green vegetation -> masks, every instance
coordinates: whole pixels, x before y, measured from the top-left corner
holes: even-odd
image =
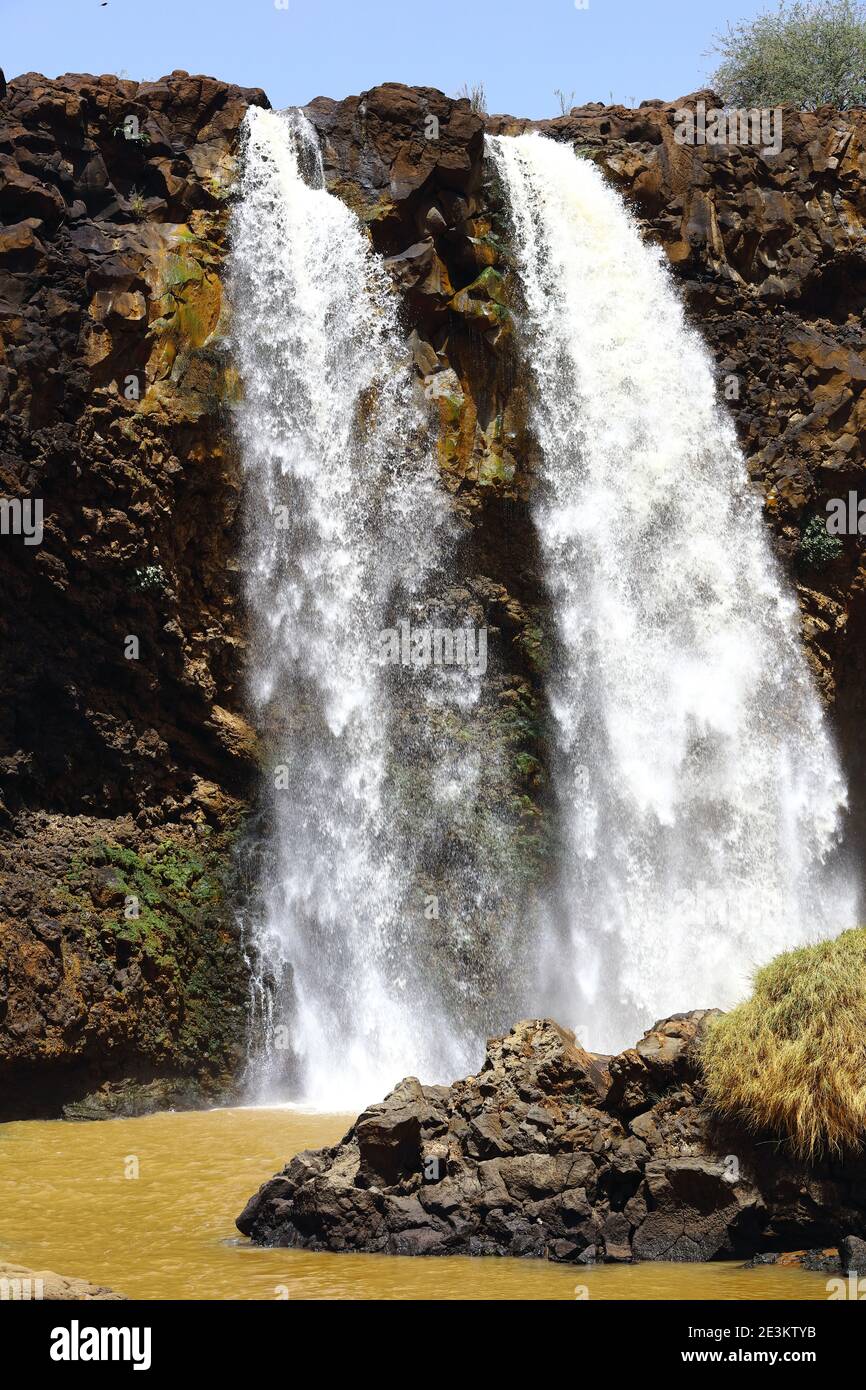
[[[723,58],[711,81],[727,106],[735,108],[771,107],[787,103],[802,109],[812,109],[827,102],[842,110],[866,104],[866,8],[856,0],[783,0],[778,9],[728,27],[725,33],[715,36],[713,51]]]
[[[139,145],[145,147],[151,145],[151,136],[145,131],[140,131],[136,134],[123,123],[113,128],[113,136],[122,138],[133,144]]]
[[[186,227],[177,231],[177,244],[162,264],[158,299],[160,314],[150,323],[149,332],[161,345],[161,361],[156,373],[159,379],[170,376],[173,384],[181,384],[189,402],[195,396],[202,410],[217,410],[234,389],[234,383],[215,336],[222,308],[222,289],[218,271],[220,252],[213,242],[193,233]]]
[[[219,173],[215,173],[206,177],[203,181],[204,186],[210,195],[216,200],[220,202],[226,201],[230,195],[230,188],[228,183],[224,182]]]
[[[154,564],[135,569],[130,577],[129,586],[139,592],[164,592],[168,585],[168,578],[162,565]]]
[[[812,569],[821,570],[825,568],[843,553],[842,541],[836,536],[831,536],[827,530],[826,520],[820,516],[813,516],[802,531],[798,551],[798,559]]]
[[[517,776],[533,785],[539,785],[542,777],[542,768],[538,759],[529,752],[519,752],[514,759]]]
[[[782,954],[756,974],[753,997],[713,1023],[704,1044],[702,1058],[708,1097],[717,1112],[745,1124],[753,1131],[781,1134],[799,1156],[812,1160],[824,1153],[862,1149],[866,1135],[866,928],[847,931],[835,939]]]
[[[187,339],[199,343],[204,335],[197,298],[197,294],[206,276],[200,262],[192,255],[193,247],[189,246],[189,252],[185,247],[168,258],[163,274],[161,288],[162,300],[167,306],[163,318],[154,321],[154,325],[158,325],[179,340]]]
[[[229,838],[199,826],[192,838],[167,838],[146,851],[95,841],[74,858],[66,877],[64,897],[68,908],[75,912],[93,960],[111,962],[138,961],[144,981],[153,982],[135,1002],[136,1028],[143,1051],[185,1064],[224,1066],[243,1027],[242,970],[236,939],[230,930],[225,902],[225,871],[231,857]],[[109,901],[95,912],[92,897],[94,880],[102,884],[100,902]]]
[[[528,624],[518,635],[515,640],[515,644],[532,670],[542,674],[546,673],[549,668],[549,641],[543,627],[537,624]]]
[[[146,199],[143,193],[134,185],[130,190],[128,201],[132,215],[136,220],[141,221],[145,219],[146,215]]]

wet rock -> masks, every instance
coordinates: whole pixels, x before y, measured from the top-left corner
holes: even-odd
[[[152,1114],[167,1110],[184,1110],[197,1109],[214,1103],[214,1093],[207,1094],[194,1079],[180,1078],[157,1078],[147,1082],[139,1082],[132,1080],[108,1083],[79,1100],[66,1103],[62,1109],[63,1118],[72,1121],[98,1121],[114,1118],[130,1118]]]
[[[779,1253],[768,1252],[755,1255],[742,1266],[745,1270],[771,1265],[786,1268],[802,1269],[810,1272],[836,1274],[842,1269],[839,1252],[834,1249],[815,1249]]]
[[[118,869],[110,866],[101,866],[93,871],[90,882],[90,894],[95,904],[101,907],[122,906],[125,902],[127,887]]]
[[[833,1249],[818,1249],[782,1255],[779,1262],[782,1266],[786,1267],[792,1264],[809,1272],[824,1273],[838,1273],[842,1267],[839,1252]]]
[[[647,1162],[644,1173],[645,1191],[651,1209],[635,1233],[633,1245],[635,1258],[704,1261],[731,1255],[738,1244],[749,1242],[749,1214],[759,1201],[758,1194],[748,1183],[730,1184],[724,1163],[700,1157],[673,1157]]]
[[[229,1096],[243,1034],[246,981],[238,938],[232,935],[221,877],[229,863],[231,835],[208,826],[174,824],[138,827],[128,816],[113,820],[31,813],[16,818],[13,830],[0,839],[0,1118],[28,1116],[96,1119],[213,1104]]]

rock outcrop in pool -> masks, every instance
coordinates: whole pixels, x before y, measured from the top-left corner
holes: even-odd
[[[866,1237],[866,1163],[833,1161],[811,1169],[788,1158],[778,1142],[719,1129],[704,1106],[698,1059],[701,1037],[715,1010],[699,1010],[658,1021],[633,1048],[611,1058],[588,1053],[553,1020],[524,1020],[505,1036],[491,1040],[480,1072],[445,1088],[405,1078],[384,1101],[364,1111],[338,1146],[301,1153],[252,1197],[236,1223],[258,1245],[397,1254],[533,1256],[566,1262],[654,1260],[705,1261],[806,1247],[837,1245],[849,1236]]]

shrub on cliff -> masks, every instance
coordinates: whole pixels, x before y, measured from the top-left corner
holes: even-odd
[[[841,109],[866,105],[866,8],[856,0],[783,0],[778,9],[728,27],[724,34],[716,35],[713,49],[723,60],[713,76],[712,85],[730,108],[772,107],[787,103],[802,109],[812,109],[826,102]]]
[[[811,1160],[825,1153],[857,1150],[866,1143],[866,928],[846,931],[837,938],[782,954],[757,973],[752,998],[716,1020],[709,1029],[701,1052],[708,1098],[718,1113],[756,1130],[784,1135],[798,1155]]]
[[[843,553],[843,545],[838,536],[828,534],[826,518],[814,515],[801,532],[797,555],[798,560],[803,564],[817,570],[823,570]]]

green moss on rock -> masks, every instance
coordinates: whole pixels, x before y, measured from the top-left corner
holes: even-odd
[[[130,992],[127,1024],[140,1056],[171,1065],[171,1070],[219,1075],[233,1067],[245,1029],[245,979],[237,930],[227,904],[232,855],[232,836],[202,826],[180,834],[171,834],[144,849],[95,840],[74,859],[65,880],[67,907],[77,914],[89,958],[100,973],[116,975],[118,966],[136,978]]]

